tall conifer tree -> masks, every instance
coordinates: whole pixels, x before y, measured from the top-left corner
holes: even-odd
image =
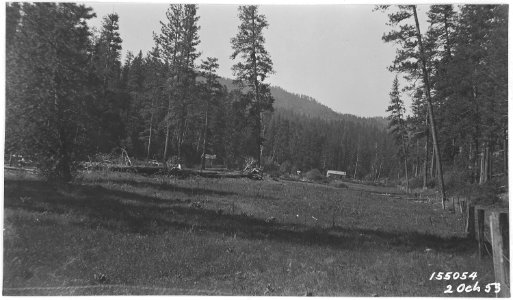
[[[86,115],[87,99],[91,98],[88,66],[90,43],[90,34],[86,21],[94,16],[90,8],[72,3],[24,3],[17,9],[7,9],[9,20],[18,19],[15,32],[9,31],[7,86],[6,150],[29,156],[36,161],[41,171],[50,178],[67,181],[71,180],[74,162],[79,158],[85,142],[85,133],[89,122]]]
[[[249,113],[254,122],[254,134],[256,138],[257,147],[258,165],[261,166],[262,160],[264,128],[262,124],[262,115],[264,111],[272,111],[272,105],[274,100],[269,89],[269,84],[264,82],[269,74],[273,74],[273,65],[269,54],[264,46],[265,42],[263,34],[263,30],[269,26],[264,15],[259,14],[257,5],[239,6],[239,18],[241,22],[239,26],[239,31],[235,37],[231,39],[232,48],[234,51],[230,58],[241,60],[232,67],[233,72],[236,77],[236,82],[239,86],[248,90],[247,94],[252,100]]]
[[[168,105],[165,123],[166,129],[166,134],[163,157],[165,163],[169,152],[169,146],[171,130],[173,124],[176,130],[177,154],[180,164],[182,159],[182,147],[186,138],[185,134],[189,112],[193,98],[193,92],[196,74],[194,70],[194,65],[195,61],[200,55],[196,47],[200,42],[198,33],[200,28],[198,24],[197,5],[187,4],[188,5],[176,4],[172,4],[166,13],[167,23],[161,22],[162,27],[160,35],[155,35],[154,39],[159,48],[160,56],[164,63],[168,66],[167,83]]]
[[[388,116],[390,133],[391,133],[399,147],[399,152],[398,154],[400,158],[404,163],[404,169],[406,181],[406,188],[409,192],[408,164],[408,160],[409,138],[405,116],[404,117],[405,111],[404,103],[400,97],[398,78],[396,76],[393,82],[392,89],[390,93],[390,104],[386,110],[391,114]]]

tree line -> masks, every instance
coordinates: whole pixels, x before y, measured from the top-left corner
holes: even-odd
[[[397,173],[396,159],[394,155],[396,147],[386,129],[380,122],[362,118],[359,122],[342,118],[335,120],[322,120],[318,118],[305,118],[286,109],[280,109],[271,115],[266,132],[264,147],[265,151],[265,157],[268,161],[269,168],[280,169],[282,173],[292,173],[296,170],[304,170],[317,169],[325,171],[331,169],[345,171],[348,178],[363,179],[370,181],[378,181],[385,178],[394,177]]]
[[[215,74],[219,66],[216,57],[203,57],[196,48],[200,44],[198,5],[171,4],[158,32],[154,34],[154,47],[146,53],[129,53],[121,60],[122,40],[119,33],[119,16],[113,13],[103,17],[100,29],[88,28],[87,21],[96,16],[90,7],[70,3],[13,3],[7,4],[6,27],[6,154],[19,154],[32,158],[47,177],[69,180],[80,161],[95,160],[94,155],[124,151],[138,160],[159,160],[165,167],[172,165],[205,166],[206,154],[217,154],[217,163],[240,169],[250,157],[266,170],[293,173],[297,170],[333,169],[346,171],[349,177],[372,180],[405,177],[422,178],[423,186],[429,186],[443,169],[463,173],[468,182],[484,182],[499,171],[506,171],[507,139],[507,7],[498,5],[480,6],[462,6],[457,10],[447,5],[433,5],[428,15],[430,27],[422,36],[415,22],[415,6],[381,7],[389,12],[392,31],[384,35],[384,40],[398,45],[397,56],[389,70],[403,75],[405,84],[396,82],[391,93],[390,132],[377,120],[337,114],[309,98],[301,97],[302,109],[293,106],[297,97],[265,82],[274,71],[271,58],[265,47],[264,31],[268,26],[265,16],[259,13],[257,6],[240,6],[238,12],[240,23],[236,36],[231,39],[235,82],[229,82]],[[411,115],[406,115],[401,97],[412,98]],[[275,109],[276,96],[283,102]],[[433,110],[431,122],[428,97]]]
[[[154,33],[155,46],[148,53],[128,54],[121,63],[122,40],[119,33],[119,16],[115,13],[104,16],[100,29],[92,31],[86,22],[97,15],[89,7],[72,3],[13,3],[7,4],[6,145],[6,153],[17,153],[33,158],[41,170],[50,177],[69,180],[78,162],[98,153],[110,153],[120,148],[137,158],[158,159],[167,167],[167,162],[178,163],[203,161],[207,152],[217,153],[228,161],[235,161],[244,154],[256,157],[260,160],[263,142],[261,120],[263,112],[271,110],[273,101],[266,79],[273,71],[271,59],[264,46],[263,30],[268,26],[264,15],[260,14],[257,6],[239,6],[240,32],[231,40],[234,64],[233,68],[239,90],[229,91],[217,81],[217,58],[207,57],[200,62],[197,5],[171,4],[168,9],[159,33]]]
[[[451,176],[450,181],[457,177],[460,181],[483,184],[489,181],[493,175],[507,175],[508,110],[507,106],[508,18],[508,5],[461,5],[456,8],[451,5],[431,5],[427,14],[429,24],[426,32],[422,35],[416,5],[400,5],[396,6],[378,6],[377,9],[387,12],[391,31],[383,34],[383,41],[396,44],[397,50],[395,59],[389,69],[404,78],[402,89],[396,76],[390,95],[389,126],[398,148],[397,158],[403,163],[403,177],[422,177],[424,188],[429,178],[438,177],[438,185],[445,202],[445,190],[444,171]],[[407,115],[402,97],[408,97],[411,101],[411,114]]]
[[[200,44],[197,5],[171,4],[158,32],[154,34],[154,47],[145,54],[129,52],[121,62],[122,40],[119,31],[119,17],[115,12],[103,17],[100,29],[88,28],[87,21],[97,16],[89,7],[70,3],[14,3],[7,4],[6,154],[16,153],[32,158],[43,173],[50,178],[69,180],[80,161],[95,160],[94,155],[124,152],[139,160],[158,160],[165,165],[195,165],[204,168],[206,154],[216,154],[217,163],[239,169],[251,158],[267,171],[292,172],[316,168],[346,170],[351,177],[377,179],[389,176],[394,169],[393,144],[380,123],[337,114],[309,98],[301,97],[304,106],[294,111],[280,108],[274,112],[272,91],[285,100],[288,108],[295,108],[296,96],[269,85],[265,80],[274,72],[271,58],[265,47],[264,31],[268,26],[265,16],[259,13],[257,6],[239,6],[240,23],[237,35],[231,39],[234,79],[231,83],[215,74],[219,66],[215,57],[202,58],[196,47]],[[304,117],[310,112],[323,118]]]

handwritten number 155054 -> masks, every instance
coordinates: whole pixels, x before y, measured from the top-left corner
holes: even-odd
[[[469,279],[476,280],[477,276],[477,272],[461,272],[463,273],[457,272],[433,272],[431,275],[429,280],[464,280]]]

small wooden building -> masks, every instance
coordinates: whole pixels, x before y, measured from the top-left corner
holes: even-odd
[[[218,157],[214,154],[215,155],[209,154],[205,154],[205,165],[207,168],[211,168],[213,167],[213,163],[216,159]]]
[[[328,179],[329,177],[340,178],[346,178],[346,173],[345,171],[329,170],[328,169],[326,177],[327,175]]]

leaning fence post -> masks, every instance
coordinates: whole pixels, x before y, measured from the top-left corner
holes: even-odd
[[[499,216],[499,224],[501,231],[503,242],[504,256],[506,259],[505,269],[506,271],[506,281],[507,282],[509,287],[510,279],[510,275],[509,270],[510,266],[509,259],[510,258],[509,253],[509,214],[507,213],[501,213]]]
[[[504,218],[501,218],[500,217],[500,212],[495,211],[491,212],[490,219],[490,227],[492,243],[493,256],[493,260],[495,279],[496,282],[500,283],[500,287],[501,289],[498,295],[500,297],[510,297],[510,291],[508,285],[507,276],[508,270],[505,258],[503,238],[503,227],[508,225],[504,223]]]

